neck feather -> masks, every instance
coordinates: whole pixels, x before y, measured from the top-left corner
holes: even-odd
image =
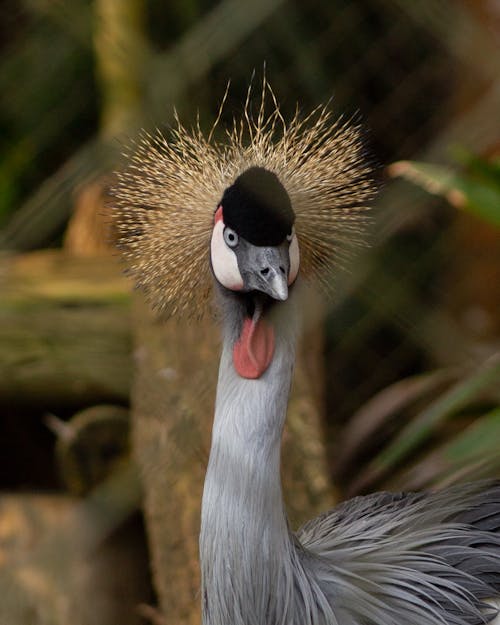
[[[218,384],[211,450],[203,497],[200,545],[204,598],[204,623],[221,625],[229,623],[236,625],[251,622],[264,622],[263,615],[269,614],[269,594],[284,601],[289,593],[286,588],[293,580],[286,580],[288,567],[283,564],[293,558],[295,551],[283,504],[280,477],[280,447],[295,356],[295,325],[284,305],[274,321],[276,340],[274,357],[269,367],[258,380],[240,378],[234,368],[232,358],[234,334],[228,324],[225,329]],[[276,614],[284,614],[286,610],[277,606]],[[287,302],[287,306],[293,315],[293,303]]]

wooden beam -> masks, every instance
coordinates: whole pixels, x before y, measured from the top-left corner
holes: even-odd
[[[0,401],[6,403],[27,404],[54,403],[80,406],[104,402],[127,403],[132,379],[130,309],[130,287],[121,274],[121,266],[110,256],[98,258],[75,258],[59,250],[51,250],[18,256],[5,256],[0,262],[0,394]]]

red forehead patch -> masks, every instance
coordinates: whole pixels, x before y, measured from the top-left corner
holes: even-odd
[[[214,215],[214,224],[218,223],[218,222],[223,220],[223,216],[222,205],[219,205]]]

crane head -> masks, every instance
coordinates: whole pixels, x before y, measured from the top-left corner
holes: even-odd
[[[232,300],[242,312],[233,351],[233,363],[238,374],[243,377],[253,379],[261,377],[271,363],[274,351],[274,329],[268,318],[268,312],[278,302],[287,301],[289,290],[296,281],[300,263],[298,242],[294,227],[295,216],[289,195],[275,174],[264,167],[253,166],[242,172],[226,190],[215,212],[210,248],[211,265],[213,274],[221,289],[232,294]]]
[[[287,300],[288,288],[295,282],[299,268],[299,249],[294,227],[295,217],[288,194],[276,175],[263,167],[251,167],[238,176],[234,183],[226,189],[214,216],[214,225],[211,240],[211,264],[215,278],[223,288],[243,293],[260,292],[275,300]]]

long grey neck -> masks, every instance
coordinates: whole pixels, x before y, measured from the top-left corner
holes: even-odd
[[[276,345],[273,360],[264,374],[257,380],[244,379],[235,372],[232,357],[234,336],[230,327],[225,328],[217,391],[212,443],[203,496],[200,543],[203,595],[203,621],[205,625],[243,625],[273,622],[278,625],[286,615],[286,607],[278,604],[288,600],[293,582],[288,573],[293,568],[286,565],[296,556],[283,504],[280,476],[280,447],[295,356],[295,323],[287,317],[274,327],[284,327],[285,331],[275,332]]]

